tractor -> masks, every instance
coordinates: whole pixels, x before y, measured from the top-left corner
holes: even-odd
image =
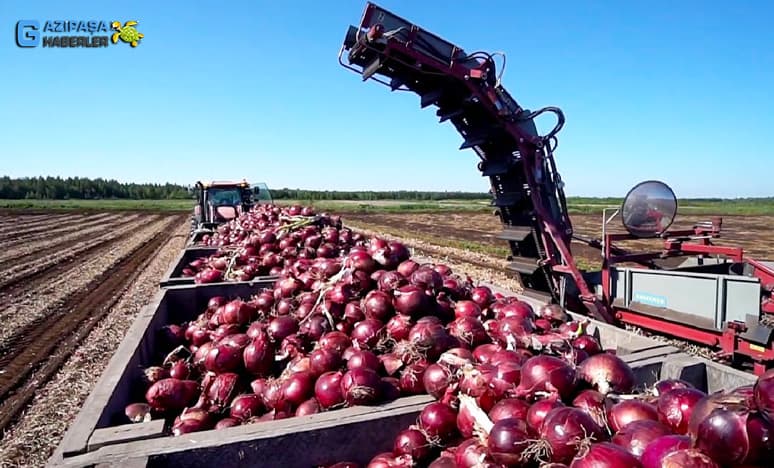
[[[218,226],[227,222],[250,210],[257,203],[272,203],[272,198],[266,183],[259,183],[252,186],[244,179],[240,182],[228,181],[217,181],[205,182],[197,181],[192,190],[196,198],[196,204],[191,219],[191,242],[195,241],[197,237],[213,232]]]

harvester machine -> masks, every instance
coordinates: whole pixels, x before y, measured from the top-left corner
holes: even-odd
[[[771,329],[758,323],[762,312],[774,312],[770,292],[774,284],[774,264],[747,259],[741,249],[717,246],[712,241],[720,236],[720,219],[698,224],[692,229],[668,232],[677,211],[677,201],[671,189],[660,181],[645,181],[630,191],[620,209],[602,221],[602,239],[590,239],[575,234],[567,207],[563,182],[554,160],[558,134],[565,122],[564,114],[557,106],[530,110],[521,106],[501,84],[506,57],[501,53],[469,52],[372,3],[367,3],[359,25],[349,27],[339,54],[339,63],[363,78],[383,84],[393,91],[406,91],[418,94],[421,108],[434,107],[439,121],[452,123],[464,139],[459,149],[471,149],[479,156],[478,170],[490,180],[493,209],[504,227],[497,236],[509,244],[508,268],[516,273],[525,289],[524,293],[609,323],[631,324],[720,348],[719,355],[732,358],[746,357],[754,362],[757,373],[774,361]],[[594,272],[579,270],[570,248],[573,240],[600,249],[602,270]],[[654,252],[630,252],[615,243],[634,239],[659,239],[664,245]],[[538,132],[535,119],[550,113],[555,117],[555,125],[546,135]],[[618,214],[626,232],[607,232],[607,224]],[[676,257],[687,257],[674,267]]]

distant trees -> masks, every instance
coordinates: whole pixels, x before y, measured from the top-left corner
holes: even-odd
[[[126,183],[99,178],[93,179],[78,177],[45,177],[11,178],[3,175],[0,179],[0,199],[187,199],[192,197],[187,186],[174,184]],[[275,189],[269,188],[273,198],[279,200],[360,200],[364,201],[383,200],[419,200],[430,201],[454,199],[473,200],[490,198],[487,193],[452,191],[320,191],[287,188]]]
[[[174,184],[148,184],[122,183],[115,180],[106,180],[101,178],[93,179],[77,177],[73,178],[50,177],[12,178],[3,175],[0,179],[0,198],[5,199],[186,199],[191,197],[186,187]]]

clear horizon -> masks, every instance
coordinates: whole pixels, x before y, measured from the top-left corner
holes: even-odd
[[[359,22],[366,1],[321,3],[231,2],[224,6],[138,2],[117,5],[87,1],[4,3],[0,17],[0,61],[5,65],[0,88],[0,173],[12,176],[76,176],[134,182],[191,184],[199,179],[246,179],[278,188],[354,191],[488,191],[488,180],[478,173],[474,152],[457,150],[462,139],[450,124],[438,124],[433,109],[420,109],[418,95],[391,92],[375,82],[366,82],[338,65],[336,56],[348,26]],[[770,88],[774,78],[774,32],[766,25],[774,5],[763,1],[740,4],[690,1],[623,4],[605,1],[515,5],[511,2],[467,3],[384,1],[376,3],[467,50],[505,51],[508,61],[502,83],[524,108],[558,105],[568,117],[555,155],[568,197],[621,197],[640,180],[659,179],[669,184],[680,198],[726,198],[771,197],[772,140],[766,138],[774,119],[768,111],[774,103]],[[20,49],[14,42],[16,21],[23,20],[136,20],[144,37],[135,49],[124,43],[101,49]],[[547,117],[538,124],[544,131],[554,123]]]

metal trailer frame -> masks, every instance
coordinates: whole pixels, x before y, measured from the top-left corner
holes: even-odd
[[[768,263],[745,258],[743,248],[713,245],[712,240],[719,237],[723,218],[715,217],[708,223],[702,223],[689,230],[670,231],[662,234],[663,247],[660,251],[629,253],[615,246],[617,242],[641,239],[628,233],[605,233],[602,248],[603,263],[600,290],[603,302],[612,306],[616,319],[622,322],[720,349],[718,357],[741,365],[743,360],[751,361],[755,375],[760,375],[774,364],[774,329],[758,323],[762,313],[774,313],[774,302],[766,294],[774,285],[774,268]],[[672,269],[652,269],[654,262],[658,260],[698,254],[699,261]],[[622,268],[616,265],[628,263],[647,265],[651,268]],[[641,297],[636,297],[637,288],[643,288]],[[709,257],[710,261],[702,264],[703,257]],[[677,306],[669,306],[675,302],[683,304]],[[648,281],[656,276],[659,281]]]

